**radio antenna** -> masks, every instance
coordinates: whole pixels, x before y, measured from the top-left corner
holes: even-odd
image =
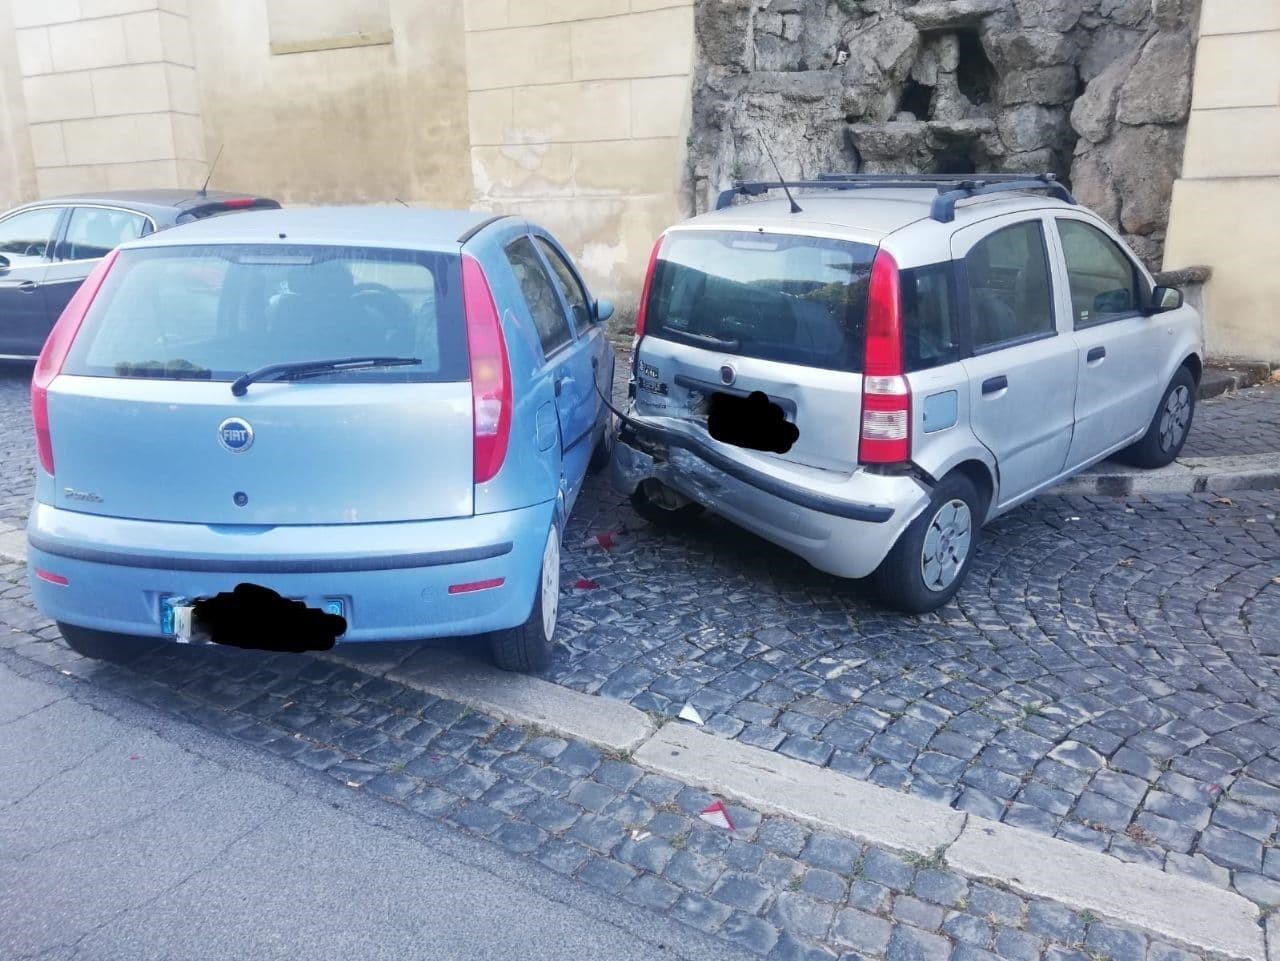
[[[214,160],[210,166],[205,180],[202,186],[198,192],[198,196],[206,196],[209,183],[213,173],[219,160],[225,144],[224,142],[219,148]]]
[[[774,167],[778,177],[779,182],[785,192],[790,204],[790,213],[794,214],[803,212],[801,207],[797,203],[792,193],[783,176],[780,168],[759,128],[757,128],[757,135],[761,144],[769,159]]]

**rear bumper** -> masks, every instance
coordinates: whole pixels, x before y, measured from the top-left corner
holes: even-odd
[[[674,427],[633,421],[624,427],[614,451],[610,474],[616,489],[630,495],[643,480],[652,478],[768,540],[794,552],[819,569],[843,577],[863,577],[875,571],[903,530],[927,505],[930,493],[914,478],[856,472],[849,476],[829,474],[821,479],[783,470],[766,471],[734,456],[733,448],[712,444]]]
[[[160,638],[160,599],[168,594],[189,598],[208,597],[249,581],[317,607],[327,600],[342,599],[350,627],[339,643],[471,635],[523,624],[532,609],[546,533],[553,521],[554,501],[514,511],[429,522],[281,527],[220,527],[114,519],[35,504],[28,523],[28,565],[33,596],[39,609],[52,619],[97,630]],[[450,595],[449,586],[503,578],[501,587]],[[64,587],[35,576],[38,569],[67,579]]]

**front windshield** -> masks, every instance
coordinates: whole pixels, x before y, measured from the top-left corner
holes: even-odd
[[[457,381],[468,377],[457,255],[355,247],[211,245],[151,248],[122,251],[89,313],[64,367],[66,373],[94,376],[230,381],[266,365],[373,356],[420,357],[422,365],[329,373],[323,379],[414,381]]]

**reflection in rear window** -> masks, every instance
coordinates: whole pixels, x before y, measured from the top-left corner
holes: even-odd
[[[687,230],[671,232],[662,246],[648,306],[646,331],[667,339],[727,353],[830,369],[860,371],[867,288],[875,246],[813,237],[751,232]]]
[[[324,380],[393,381],[458,381],[468,379],[458,255],[351,247],[304,245],[209,245],[148,248],[122,251],[95,300],[63,368],[67,374],[232,381],[244,373],[270,364],[364,356],[412,357],[422,359],[422,365],[326,375]]]

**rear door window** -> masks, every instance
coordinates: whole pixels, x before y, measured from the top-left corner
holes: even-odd
[[[857,371],[861,369],[867,290],[875,246],[808,236],[738,231],[681,230],[669,234],[661,249],[648,304],[646,331],[674,341],[727,353],[835,370]]]
[[[1037,220],[1017,224],[999,230],[977,243],[964,259],[969,317],[973,347],[977,351],[1029,340],[1055,333],[1048,259],[1042,224]]]
[[[506,246],[506,254],[538,333],[546,357],[551,355],[569,343],[573,336],[559,299],[554,281],[547,272],[531,240],[527,237],[521,237]]]
[[[123,250],[87,315],[63,369],[69,374],[231,380],[269,364],[363,356],[415,357],[421,365],[324,375],[320,380],[418,382],[423,381],[466,381],[468,374],[458,255],[452,254],[333,246],[209,245]]]
[[[954,298],[952,290],[953,269],[951,263],[925,266],[901,271],[901,294],[904,362],[906,371],[912,372],[948,364],[960,359],[962,350],[960,335],[953,306]]]
[[[120,244],[137,239],[150,231],[150,223],[145,216],[133,212],[114,209],[87,207],[74,207],[71,212],[65,236],[58,246],[57,259],[65,261],[100,259]]]

